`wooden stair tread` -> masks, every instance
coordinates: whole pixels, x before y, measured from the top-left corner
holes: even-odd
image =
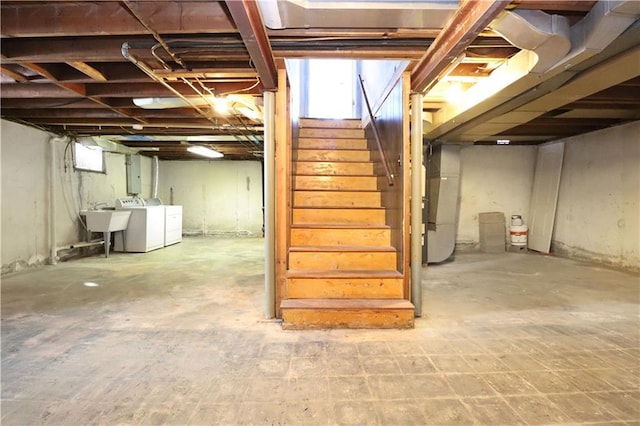
[[[366,174],[348,174],[326,173],[296,173],[292,175],[295,177],[301,176],[299,177],[334,177],[355,178],[364,177],[369,178],[373,178],[382,177],[386,175]]]
[[[414,310],[414,305],[407,300],[403,299],[283,299],[280,306],[283,309],[320,309],[343,310],[359,310],[363,309],[376,310]]]
[[[298,223],[291,225],[291,229],[334,229],[357,230],[382,229],[386,230],[391,228],[387,225],[381,225],[359,224],[314,224]]]
[[[350,189],[346,189],[324,188],[305,188],[303,189],[294,189],[294,191],[299,192],[306,192],[304,191],[313,192],[336,192],[343,193],[347,196],[347,193],[380,193],[381,191],[377,189],[376,190],[370,189],[355,189],[357,190]]]
[[[302,209],[315,210],[319,209],[328,210],[334,209],[349,210],[385,210],[385,207],[354,207],[350,206],[346,207],[336,206],[314,206],[298,205],[292,207],[295,209]]]
[[[321,118],[303,117],[299,117],[299,127],[302,128],[356,128],[360,129],[362,123],[361,119],[347,119]]]
[[[330,151],[343,152],[347,151],[364,152],[370,152],[370,150],[366,148],[360,148],[362,149],[354,148],[343,149],[337,148],[297,148],[296,151]],[[339,160],[314,160],[317,161],[341,161]],[[312,160],[295,160],[295,158],[293,159],[296,161],[314,161]],[[338,139],[340,138],[334,138],[334,140]],[[353,161],[355,160],[350,160]]]
[[[401,272],[386,270],[288,270],[286,273],[288,278],[402,278],[403,276]]]
[[[289,249],[290,252],[396,252],[395,248],[391,246],[291,246]]]

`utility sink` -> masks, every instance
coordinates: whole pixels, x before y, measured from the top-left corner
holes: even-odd
[[[128,225],[131,211],[111,210],[86,210],[79,213],[86,218],[86,226],[88,231],[93,232],[102,232],[104,235],[105,256],[108,257],[111,240],[111,232],[124,231]]]

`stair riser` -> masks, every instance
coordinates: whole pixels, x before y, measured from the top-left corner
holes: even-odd
[[[381,207],[381,194],[378,192],[370,192],[348,193],[336,194],[336,192],[330,191],[294,191],[294,206],[317,207],[343,207],[347,208],[354,207]]]
[[[299,131],[299,137],[304,138],[346,138],[361,139],[365,138],[364,131],[361,129],[342,129],[338,128],[334,129],[328,128],[301,128]]]
[[[403,280],[398,278],[289,278],[287,286],[287,293],[289,298],[357,298],[398,299],[403,297]]]
[[[347,149],[358,150],[363,150],[367,149],[367,143],[366,139],[334,139],[312,138],[301,139],[298,140],[298,149],[327,149],[336,150],[334,149],[343,150]]]
[[[374,246],[390,246],[391,242],[390,229],[314,229],[309,228],[305,229],[291,229],[291,246],[328,246],[351,245]]]
[[[295,309],[283,309],[282,313],[283,317],[283,329],[368,329],[372,328],[389,329],[398,329],[413,328],[414,324],[414,314],[413,310],[335,310]]]
[[[377,177],[347,176],[295,176],[294,181],[294,188],[297,190],[328,190],[371,191],[377,190]]]
[[[361,162],[366,162],[370,161],[370,151],[345,150],[298,150],[296,154],[296,161],[338,161]]]
[[[339,128],[344,129],[348,128],[353,129],[359,129],[361,125],[361,120],[351,119],[353,120],[342,120],[322,119],[304,118],[299,119],[299,128]]]
[[[382,270],[396,270],[396,252],[319,252],[291,252],[289,255],[289,269],[296,270]]]
[[[310,224],[343,225],[385,225],[385,211],[380,209],[355,209],[294,209],[293,214],[293,224]]]
[[[332,175],[373,175],[373,164],[369,162],[355,162],[351,163],[345,162],[297,162],[294,167],[295,173],[299,175],[331,176]]]

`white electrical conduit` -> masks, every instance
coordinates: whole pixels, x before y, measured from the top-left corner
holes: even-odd
[[[159,171],[159,159],[157,155],[154,155],[153,158],[152,189],[152,198],[157,198],[158,187]]]
[[[49,218],[49,235],[50,257],[49,262],[54,266],[57,262],[57,246],[56,242],[57,238],[56,228],[57,208],[56,197],[57,199],[56,182],[57,163],[56,158],[56,143],[69,141],[67,137],[61,137],[53,136],[49,139],[50,159],[50,182],[49,195],[50,199]]]

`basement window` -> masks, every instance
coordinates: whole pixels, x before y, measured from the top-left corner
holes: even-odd
[[[73,146],[73,160],[74,168],[77,170],[105,173],[106,171],[103,149],[98,146],[88,146],[75,142]]]

